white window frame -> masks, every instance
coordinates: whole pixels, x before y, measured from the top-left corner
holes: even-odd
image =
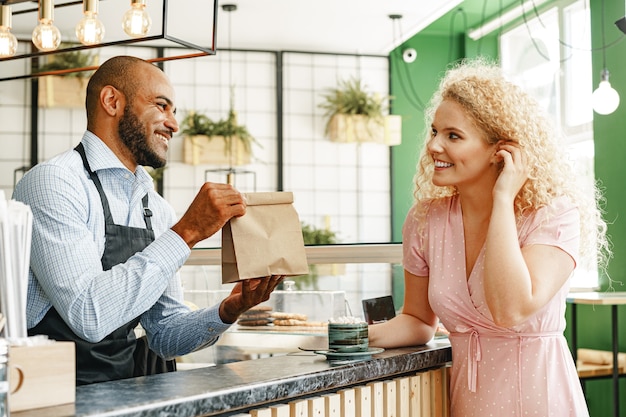
[[[503,32],[500,36],[500,61],[504,71],[542,103],[554,118],[566,138],[569,155],[591,185],[595,181],[594,164],[593,111],[591,107],[592,83],[591,39],[590,9],[588,0],[563,0],[552,3],[551,7],[536,14],[530,13],[517,25]],[[599,278],[597,269],[579,270],[574,275],[571,286],[575,290],[586,290],[599,288]]]

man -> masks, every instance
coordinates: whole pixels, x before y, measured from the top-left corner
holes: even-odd
[[[145,330],[149,347],[161,358],[170,359],[210,345],[246,310],[266,300],[283,278],[276,276],[239,282],[221,303],[210,308],[193,311],[183,304],[183,291],[177,271],[184,263],[194,245],[219,231],[229,219],[246,214],[245,202],[239,192],[225,184],[205,183],[181,219],[176,223],[173,209],[153,188],[152,179],[142,166],[161,167],[165,165],[169,141],[178,129],[173,89],[166,75],[156,66],[135,57],[121,56],[105,61],[88,82],[86,98],[87,130],[77,147],[34,167],[16,186],[14,198],[29,205],[34,217],[27,305],[27,324],[29,335],[44,334],[55,340],[70,340],[76,343],[77,385],[131,377],[145,373],[143,364],[133,359],[136,343],[133,330],[140,323]]]

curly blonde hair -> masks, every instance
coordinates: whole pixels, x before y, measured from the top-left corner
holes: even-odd
[[[420,155],[414,180],[415,185],[414,194],[417,208],[416,213],[418,220],[425,215],[430,200],[457,194],[457,189],[452,186],[441,187],[433,184],[434,161],[426,149],[431,138],[430,129],[436,110],[443,100],[451,100],[461,105],[477,128],[485,132],[490,145],[503,140],[517,143],[525,155],[530,172],[527,180],[515,198],[514,207],[518,221],[527,213],[549,205],[555,197],[565,196],[577,206],[580,212],[581,260],[596,260],[603,270],[610,255],[610,247],[606,234],[607,227],[599,204],[603,199],[597,186],[593,185],[593,190],[584,190],[575,179],[577,175],[571,163],[565,155],[566,146],[562,137],[554,127],[546,113],[535,100],[518,86],[506,80],[500,67],[482,58],[460,62],[447,71],[431,100],[425,114],[426,137]]]

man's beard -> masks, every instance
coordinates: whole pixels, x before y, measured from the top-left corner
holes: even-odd
[[[145,132],[146,130],[134,112],[127,106],[125,109],[118,126],[118,133],[122,141],[126,146],[134,157],[138,165],[149,166],[153,168],[160,168],[166,165],[166,159],[160,157],[155,151],[150,148],[149,140]]]

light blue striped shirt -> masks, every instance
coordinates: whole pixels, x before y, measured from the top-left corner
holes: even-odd
[[[105,245],[105,221],[100,197],[77,151],[70,150],[36,166],[28,172],[16,186],[13,198],[29,205],[33,213],[33,228],[27,306],[27,327],[31,328],[41,321],[52,304],[76,334],[91,342],[96,342],[139,315],[153,350],[164,358],[179,356],[216,342],[219,335],[229,327],[219,318],[218,305],[192,312],[183,302],[183,291],[178,272],[191,252],[181,237],[169,228],[175,223],[175,214],[171,206],[154,190],[152,177],[140,166],[134,175],[97,136],[87,130],[82,140],[91,169],[97,173],[109,202],[114,222],[121,225],[145,228],[141,198],[149,192],[149,207],[153,213],[152,224],[156,237],[155,241],[123,263],[103,272],[101,261]]]

